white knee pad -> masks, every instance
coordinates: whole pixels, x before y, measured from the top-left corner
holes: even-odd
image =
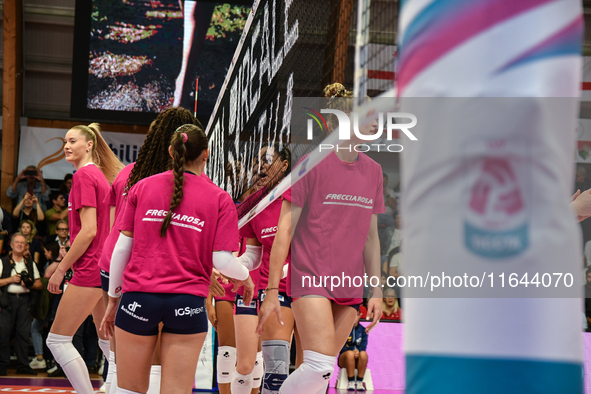
[[[103,353],[106,359],[107,358],[108,360],[110,353],[110,341],[108,340],[103,339],[99,339],[98,342],[99,347]]]
[[[160,392],[161,380],[161,366],[159,365],[153,365],[151,366],[150,375],[149,388],[147,394],[159,394]]]
[[[265,370],[262,394],[275,394],[279,392],[279,390],[283,383],[287,378],[289,373],[290,355],[289,344],[287,341],[279,340],[268,340],[262,342],[262,351],[264,358],[264,372]]]
[[[46,342],[47,346],[53,355],[55,360],[62,368],[66,365],[80,356],[80,355],[73,345],[72,342],[73,336],[65,336],[52,333],[49,333]]]
[[[292,374],[288,378],[281,387],[279,392],[281,394],[317,393],[326,386],[332,375],[336,361],[336,357],[324,355],[310,350],[304,350],[304,363]]]
[[[252,389],[252,372],[247,375],[243,375],[234,370],[233,378],[231,382],[231,394],[250,394]]]
[[[218,384],[231,383],[233,375],[236,365],[236,348],[228,346],[218,346],[217,363],[217,378]]]
[[[257,355],[254,368],[252,372],[252,388],[259,388],[261,385],[261,381],[264,374],[264,363],[263,352],[261,351],[256,353],[258,354]]]

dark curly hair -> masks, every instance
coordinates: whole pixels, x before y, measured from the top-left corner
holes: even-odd
[[[189,110],[182,108],[169,108],[158,115],[156,119],[151,125],[145,141],[141,147],[135,165],[130,174],[124,190],[128,190],[141,180],[147,177],[166,171],[171,168],[171,158],[168,152],[168,148],[171,143],[171,138],[173,134],[180,126],[188,124],[197,126],[203,130],[202,124],[193,115]]]

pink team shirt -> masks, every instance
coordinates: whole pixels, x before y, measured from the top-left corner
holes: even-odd
[[[238,251],[238,237],[237,214],[234,204],[229,194],[218,187],[206,178],[185,172],[182,203],[175,209],[166,237],[160,237],[160,228],[169,208],[174,184],[174,177],[171,170],[139,181],[128,194],[124,211],[119,226],[122,231],[134,232],[134,243],[131,258],[124,273],[122,292],[178,293],[207,297],[209,290],[210,278],[213,266],[212,258],[214,250],[225,251]]]
[[[318,295],[332,299],[337,303],[345,305],[361,304],[363,292],[363,284],[355,284],[354,277],[364,279],[364,265],[363,252],[369,231],[372,215],[385,212],[383,197],[383,175],[380,165],[363,153],[359,153],[358,160],[352,163],[343,162],[333,152],[283,195],[285,199],[302,208],[291,246],[292,260],[289,269],[287,284],[288,294],[296,299],[306,295]],[[347,282],[337,287],[336,279],[332,290],[330,277],[328,283],[324,282],[326,276],[351,277],[351,283]]]
[[[79,210],[84,207],[91,207],[96,208],[97,222],[97,233],[86,251],[73,265],[74,275],[70,283],[77,286],[88,287],[97,287],[101,285],[99,263],[103,246],[109,232],[110,218],[110,207],[102,202],[109,191],[110,186],[104,175],[93,163],[81,168],[74,173],[69,197],[68,210],[68,217],[71,240],[73,244],[81,228],[81,224]]]
[[[269,272],[270,254],[277,230],[283,197],[281,197],[273,202],[258,215],[246,224],[240,231],[241,236],[248,238],[257,238],[262,245],[263,249],[263,254],[260,269],[260,277],[258,285],[260,289],[268,288]],[[287,287],[287,283],[286,279],[281,279],[279,286],[279,292],[286,292]],[[291,263],[291,253],[289,253],[285,264]]]
[[[127,181],[135,163],[132,163],[123,168],[114,181],[110,189],[103,202],[110,207],[115,206],[115,221],[112,228],[117,230],[119,218],[123,210],[122,209],[125,197],[124,191]],[[110,272],[110,263],[113,250],[119,236],[119,231],[111,231],[107,237],[99,263],[99,268],[107,272]]]

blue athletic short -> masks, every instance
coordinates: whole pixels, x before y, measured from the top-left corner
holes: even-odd
[[[114,325],[125,331],[138,335],[149,336],[158,334],[158,326],[161,321],[164,325],[162,331],[177,334],[192,334],[208,332],[208,321],[205,306],[205,298],[187,294],[167,294],[161,293],[157,294],[138,292],[125,292],[120,300]]]
[[[253,298],[249,306],[246,306],[244,303],[243,296],[236,294],[235,303],[234,301],[235,311],[235,315],[249,315],[258,316],[258,309],[259,303],[257,298]]]
[[[100,271],[101,282],[101,286],[102,290],[108,292],[109,290],[109,272],[107,272],[102,269]]]
[[[291,308],[292,298],[288,296],[286,292],[279,292],[278,297],[280,304],[280,306],[288,308]],[[263,302],[266,294],[265,294],[264,290],[259,290],[258,295],[260,306]]]

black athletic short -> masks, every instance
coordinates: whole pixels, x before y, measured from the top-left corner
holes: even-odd
[[[138,335],[150,336],[158,334],[158,326],[161,321],[164,325],[162,331],[177,334],[192,334],[208,332],[208,321],[205,306],[205,298],[193,295],[160,293],[127,292],[122,295],[119,304],[115,321],[115,325],[125,331]]]
[[[102,290],[108,292],[109,290],[109,272],[107,272],[102,269],[100,271],[101,282],[101,286]]]
[[[235,311],[235,315],[249,315],[258,316],[258,309],[259,305],[258,298],[253,298],[249,306],[245,306],[243,296],[237,294],[234,303]]]
[[[292,298],[288,296],[286,292],[279,292],[278,297],[279,303],[280,301],[280,306],[288,308],[291,308]],[[263,302],[265,297],[265,291],[261,289],[260,291],[259,289],[258,295],[260,306]]]

